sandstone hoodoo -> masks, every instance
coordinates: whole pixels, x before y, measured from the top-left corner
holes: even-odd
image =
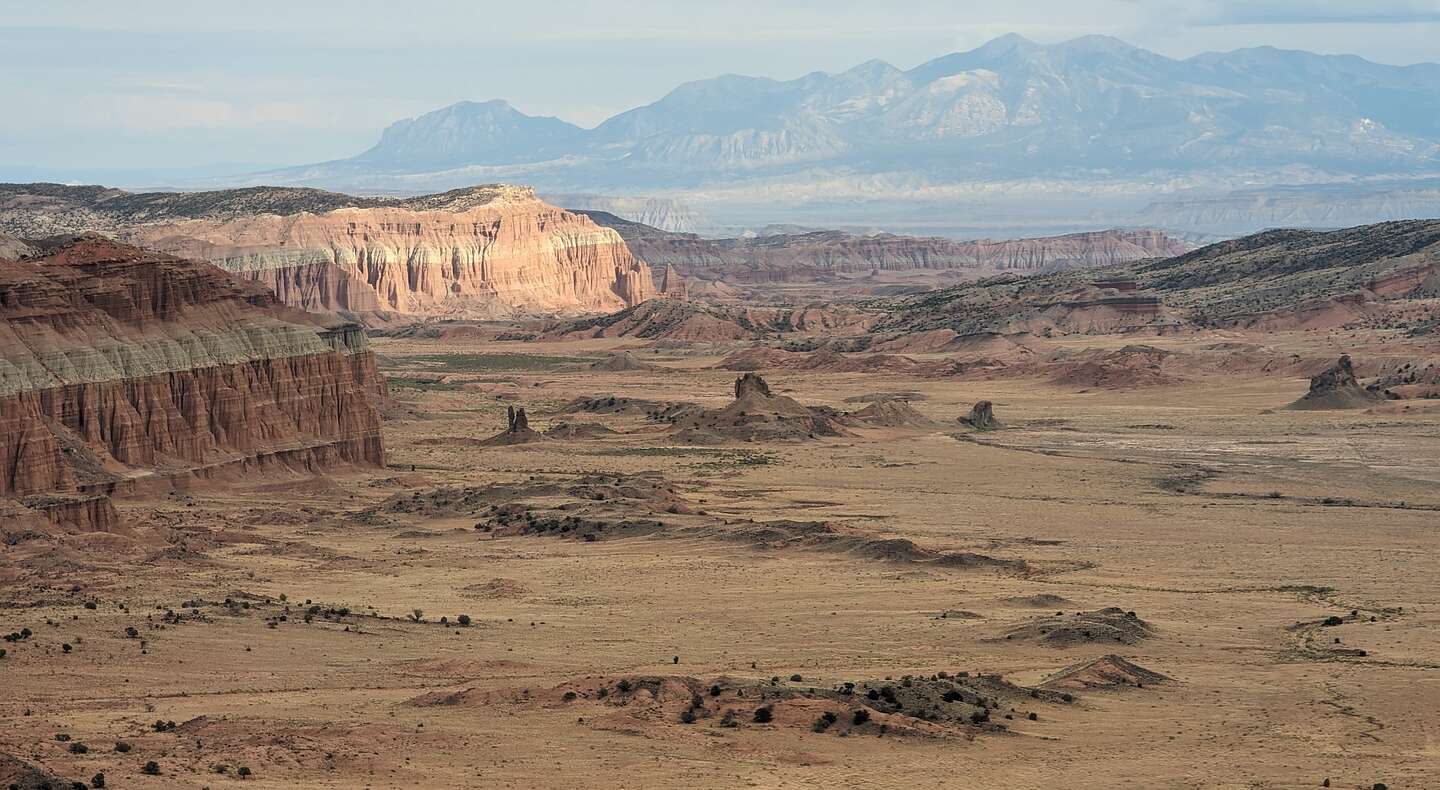
[[[988,400],[983,400],[975,403],[969,414],[958,419],[961,423],[977,431],[989,431],[1003,428],[1004,424],[994,417],[993,404]]]
[[[528,418],[524,408],[510,406],[507,410],[507,426],[506,430],[481,442],[483,446],[502,446],[531,443],[545,440],[544,435],[529,427]]]
[[[0,265],[0,496],[19,497],[59,519],[82,527],[103,516],[103,496],[156,481],[277,467],[307,471],[340,463],[379,466],[385,462],[376,403],[386,390],[360,327],[285,310],[265,290],[238,281],[209,264],[149,253],[90,234],[38,242],[33,257]]]
[[[674,299],[681,301],[688,301],[688,290],[684,279],[675,269],[672,265],[667,264],[662,274],[658,289],[659,295],[665,298]]]
[[[411,316],[493,317],[520,314],[568,314],[617,311],[656,295],[649,266],[633,257],[618,233],[542,201],[527,186],[489,185],[409,198],[364,198],[317,190],[266,187],[198,193],[131,193],[94,187],[31,184],[0,186],[0,229],[26,236],[97,230],[142,247],[210,261],[237,276],[266,284],[284,304],[312,311]]]
[[[1383,396],[1369,391],[1359,384],[1349,355],[1342,355],[1334,366],[1311,378],[1309,391],[1286,408],[1293,410],[1339,410],[1364,408],[1384,400]]]
[[[734,402],[722,409],[707,410],[686,414],[675,421],[677,439],[696,443],[715,443],[730,439],[749,441],[789,441],[848,435],[844,427],[845,415],[840,411],[823,407],[808,407],[787,396],[773,394],[766,380],[754,373],[746,373],[734,382]]]

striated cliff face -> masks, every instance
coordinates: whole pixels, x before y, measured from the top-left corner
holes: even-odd
[[[158,482],[273,466],[311,470],[335,464],[381,465],[385,461],[375,401],[386,388],[360,329],[354,325],[329,325],[279,306],[270,292],[238,281],[208,264],[144,252],[91,234],[41,242],[32,258],[0,262],[0,497],[15,497],[71,527],[105,528],[114,516],[104,495]]]
[[[263,188],[205,193],[127,193],[117,190],[40,184],[0,187],[0,229],[26,234],[99,230],[141,247],[209,261],[239,277],[262,283],[287,305],[313,311],[363,313],[382,311],[410,316],[496,317],[516,314],[609,312],[642,302],[655,294],[649,267],[634,258],[617,232],[540,201],[529,188],[497,185],[403,199],[360,198],[315,190]]]
[[[670,233],[599,212],[587,212],[596,222],[616,229],[636,254],[657,267],[673,267],[684,275],[737,283],[812,280],[834,274],[861,273],[876,270],[958,270],[983,276],[1010,271],[1027,274],[1074,268],[1092,268],[1145,259],[1178,255],[1194,249],[1193,245],[1156,230],[1113,230],[1029,239],[962,241],[933,237],[915,237],[884,234],[861,236],[838,231],[823,231],[742,238],[706,239],[692,234]]]

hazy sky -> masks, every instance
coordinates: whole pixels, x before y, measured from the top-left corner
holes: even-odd
[[[814,70],[838,71],[875,57],[904,68],[1014,31],[1046,44],[1089,33],[1111,34],[1172,57],[1265,44],[1330,53],[1353,53],[1388,64],[1440,61],[1440,0],[887,0],[644,0],[496,2],[447,0],[250,0],[224,3],[189,0],[47,0],[27,3],[7,2],[0,16],[0,177],[71,177],[78,172],[187,168],[214,163],[293,164],[350,156],[369,146],[388,123],[460,100],[508,99],[521,110],[590,126],[619,111],[655,100],[681,82],[730,72],[789,79]]]

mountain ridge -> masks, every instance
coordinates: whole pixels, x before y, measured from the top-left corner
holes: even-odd
[[[838,216],[848,204],[999,207],[998,215],[1023,211],[1055,219],[1060,210],[1035,208],[1035,199],[1053,195],[1068,216],[1050,225],[1078,230],[1147,223],[1136,215],[1149,204],[1190,189],[1222,194],[1234,190],[1440,175],[1440,64],[1389,66],[1355,57],[1261,47],[1173,59],[1109,37],[1089,36],[1045,46],[1011,34],[966,52],[945,54],[904,70],[874,58],[837,73],[817,71],[786,80],[732,74],[680,84],[655,101],[618,113],[588,130],[558,119],[524,114],[504,100],[458,103],[391,124],[372,147],[352,158],[238,177],[233,183],[279,183],[367,191],[432,191],[481,180],[523,181],[545,193],[642,195],[731,208],[726,222],[744,225],[765,207],[768,220],[798,221],[807,206],[834,209],[815,225],[858,222]],[[1258,216],[1237,232],[1263,228]],[[1369,219],[1346,216],[1340,225]]]

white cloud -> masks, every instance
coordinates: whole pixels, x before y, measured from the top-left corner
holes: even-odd
[[[1136,5],[1150,7],[1158,16],[1186,24],[1214,26],[1219,25],[1297,25],[1362,23],[1373,24],[1405,24],[1440,21],[1440,0],[1157,0],[1128,0]]]

